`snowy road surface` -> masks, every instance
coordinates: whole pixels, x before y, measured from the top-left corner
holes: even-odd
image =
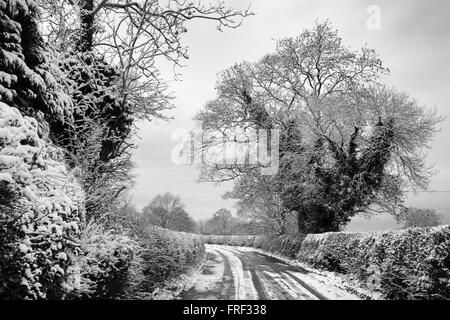
[[[272,257],[260,253],[250,248],[218,246],[214,245],[207,245],[207,260],[199,274],[195,277],[193,287],[183,295],[183,299],[188,300],[213,299],[228,300],[271,300],[275,299],[284,300],[337,299],[359,299],[357,296],[338,286],[331,278],[297,267],[292,266]]]

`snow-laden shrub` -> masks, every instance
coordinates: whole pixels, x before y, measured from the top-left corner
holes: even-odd
[[[184,273],[194,266],[200,263],[204,257],[205,251],[204,244],[200,236],[195,234],[173,231],[153,226],[143,225],[136,230],[139,243],[142,248],[139,253],[139,263],[134,265],[134,270],[132,270],[134,277],[130,278],[128,293],[128,298],[151,298],[151,293],[168,281]]]
[[[72,257],[79,252],[78,238],[80,231],[79,223],[83,218],[83,205],[84,193],[73,175],[69,173],[61,159],[60,150],[48,144],[38,136],[36,119],[23,116],[17,109],[0,102],[0,183],[2,194],[10,195],[9,199],[1,199],[10,203],[2,203],[0,215],[0,297],[20,299],[61,298],[76,288],[74,278],[67,272],[73,261]]]
[[[450,225],[432,228],[415,228],[375,233],[329,233],[313,235],[308,235],[304,240],[296,256],[298,260],[333,271],[354,275],[372,289],[379,291],[388,299],[423,299],[450,298]]]
[[[307,235],[301,246],[297,251],[296,257],[299,260],[310,263],[316,267],[332,271],[343,272],[344,268],[343,261],[337,258],[346,255],[347,253],[345,246],[339,246],[339,244],[345,244],[350,242],[353,238],[358,237],[358,233],[331,233],[315,234],[311,234]],[[323,245],[325,242],[334,249],[330,251],[328,250],[323,250]]]
[[[305,236],[302,234],[286,234],[288,235],[275,236],[262,236],[254,247],[260,248],[268,252],[284,256],[290,258],[295,258],[295,257],[301,246],[303,240]]]
[[[76,274],[80,282],[78,285],[78,290],[72,292],[70,298],[97,298],[106,299],[119,298],[124,294],[127,284],[130,267],[133,262],[135,253],[139,251],[139,244],[126,235],[116,232],[112,230],[108,230],[100,224],[91,220],[83,229],[80,241],[80,253],[76,258],[76,263],[71,269],[72,273]]]

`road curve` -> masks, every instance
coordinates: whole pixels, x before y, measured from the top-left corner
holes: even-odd
[[[193,286],[181,297],[185,300],[202,300],[206,299],[215,300],[312,300],[335,299],[359,299],[359,297],[338,286],[333,279],[311,271],[289,265],[279,260],[247,248],[212,245],[206,245],[207,259],[202,269],[193,281]]]

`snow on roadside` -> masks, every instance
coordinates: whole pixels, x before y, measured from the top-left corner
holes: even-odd
[[[225,266],[222,256],[214,251],[207,247],[206,249],[207,259],[210,253],[214,254],[214,259],[219,263],[209,264],[207,260],[203,266],[208,263],[208,273],[202,273],[202,268],[198,269],[195,273],[191,274],[191,281],[192,285],[188,289],[192,288],[199,292],[217,291],[220,289],[216,287],[218,287],[222,280],[224,274]]]
[[[207,253],[205,253],[205,256],[202,262],[198,266],[194,267],[189,271],[185,274],[183,274],[169,281],[162,287],[157,289],[147,297],[142,297],[143,299],[147,298],[153,300],[180,300],[183,293],[191,288],[199,282],[198,280],[201,271],[207,260]]]
[[[298,300],[318,300],[318,298],[301,285],[291,279],[283,273],[276,273],[268,271],[263,271],[263,273],[270,277],[275,283],[279,286],[288,294],[292,297]]]
[[[310,272],[306,274],[299,272],[286,271],[294,277],[304,282],[318,292],[319,292],[328,299],[333,300],[360,300],[360,298],[354,294],[351,293],[347,290],[343,289],[339,286],[335,284],[330,284],[330,278]]]

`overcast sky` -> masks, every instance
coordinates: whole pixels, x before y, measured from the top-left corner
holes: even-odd
[[[436,136],[429,151],[429,162],[434,163],[437,174],[432,181],[431,189],[439,191],[450,191],[450,84],[450,0],[421,1],[415,0],[378,1],[344,0],[337,1],[299,0],[257,0],[252,3],[252,10],[257,14],[246,19],[240,28],[218,32],[214,23],[208,21],[189,23],[183,43],[188,46],[190,59],[186,61],[187,66],[182,69],[182,81],[173,82],[170,87],[175,96],[174,102],[177,108],[168,114],[175,118],[168,123],[161,121],[139,124],[141,138],[134,156],[136,167],[137,184],[133,192],[135,204],[140,208],[148,204],[155,195],[168,191],[180,195],[188,211],[196,220],[206,218],[222,207],[235,211],[234,202],[223,200],[221,194],[231,188],[230,184],[218,186],[211,184],[197,183],[198,171],[192,167],[172,164],[170,151],[178,142],[170,140],[173,130],[183,128],[187,130],[192,128],[192,118],[205,103],[215,97],[215,86],[217,73],[238,62],[246,61],[255,62],[265,54],[274,51],[276,40],[297,35],[305,28],[312,28],[317,18],[320,22],[328,19],[339,31],[345,45],[357,49],[366,44],[377,51],[384,63],[391,71],[385,83],[407,92],[422,104],[431,107],[436,106],[440,115],[447,117],[439,126],[441,130]],[[444,222],[450,223],[450,192],[410,194],[406,203],[411,206],[433,208],[444,215]],[[369,221],[357,216],[346,229],[353,231],[383,230],[397,227],[392,217],[383,215]],[[370,23],[373,12],[373,5],[380,9],[380,29]],[[244,0],[224,2],[235,8],[245,8],[250,3]],[[171,71],[163,66],[163,74],[167,80],[171,78]]]

